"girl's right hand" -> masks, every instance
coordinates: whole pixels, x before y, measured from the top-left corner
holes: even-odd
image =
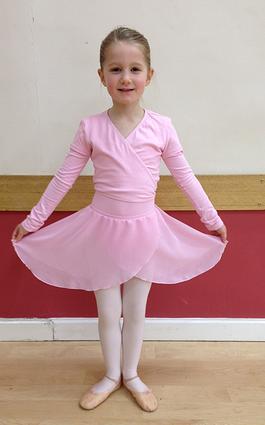
[[[12,234],[12,239],[10,240],[18,241],[22,239],[27,233],[30,233],[20,224],[18,224],[14,230]]]

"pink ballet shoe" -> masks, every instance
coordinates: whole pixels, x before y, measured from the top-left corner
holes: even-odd
[[[105,375],[106,377],[116,383],[116,386],[110,391],[98,393],[94,393],[90,388],[86,393],[84,393],[79,402],[79,404],[82,408],[90,410],[96,407],[100,404],[107,399],[110,394],[120,388],[121,384],[121,379],[118,380],[118,381],[112,378]]]
[[[128,379],[123,379],[124,386],[129,390],[141,408],[146,411],[151,412],[156,410],[158,406],[158,403],[156,398],[152,391],[152,390],[141,392],[131,390],[126,384],[129,381],[133,379],[138,378],[138,375]]]

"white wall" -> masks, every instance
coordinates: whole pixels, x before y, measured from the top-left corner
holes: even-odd
[[[97,2],[86,0],[0,0],[0,41],[1,45],[0,66],[0,89],[1,145],[0,174],[54,174],[62,162],[81,118],[90,114],[100,112],[111,106],[111,99],[100,82],[97,72],[99,65],[99,46],[104,37],[117,25],[125,25],[137,29],[147,37],[151,46],[152,64],[156,72],[152,82],[145,91],[142,106],[171,117],[182,142],[187,158],[196,174],[242,174],[265,173],[264,114],[264,24],[265,0],[144,0],[127,2],[120,0],[102,0]],[[90,160],[81,175],[93,174]],[[161,174],[170,174],[162,162]]]

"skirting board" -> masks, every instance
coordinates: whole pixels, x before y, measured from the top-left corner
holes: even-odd
[[[265,341],[265,319],[232,318],[146,318],[145,323],[143,340],[167,341]],[[98,327],[98,317],[94,318],[60,318],[38,319],[0,319],[0,341],[52,341],[99,340]],[[124,318],[120,318],[120,323],[122,328]]]

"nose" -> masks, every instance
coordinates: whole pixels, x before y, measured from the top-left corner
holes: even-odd
[[[131,79],[130,80],[130,76],[128,72],[124,72],[123,74],[122,72],[121,79],[122,82],[127,84],[130,83]]]

